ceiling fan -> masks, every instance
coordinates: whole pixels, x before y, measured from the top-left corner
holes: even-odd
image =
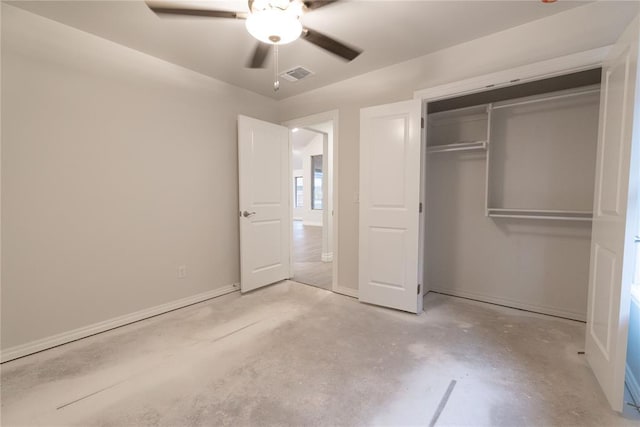
[[[304,27],[299,19],[305,14],[333,3],[338,0],[248,0],[249,13],[218,10],[191,8],[180,8],[161,6],[148,1],[147,6],[154,12],[159,15],[190,16],[246,20],[247,31],[259,41],[247,65],[248,68],[264,68],[267,57],[271,46],[273,46],[277,56],[277,47],[294,41],[301,38],[347,61],[355,59],[363,51],[347,45],[315,30]]]

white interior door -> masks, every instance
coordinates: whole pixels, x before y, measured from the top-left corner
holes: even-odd
[[[418,258],[421,146],[420,142],[421,104],[420,99],[362,109],[360,120],[360,214],[359,237],[359,301],[415,313],[422,312],[422,297],[418,279]]]
[[[240,227],[241,276],[241,291],[246,292],[288,278],[290,271],[290,234],[291,230],[289,182],[289,131],[285,127],[243,116],[238,116],[239,191]]]
[[[637,17],[614,47],[603,67],[595,194],[591,252],[586,341],[586,357],[612,407],[618,411],[622,410],[631,285],[633,273],[633,242],[637,202],[638,182],[630,182],[630,176],[637,177],[640,131],[639,110],[636,106],[640,99],[637,93],[638,70],[637,65],[638,53],[639,21]]]

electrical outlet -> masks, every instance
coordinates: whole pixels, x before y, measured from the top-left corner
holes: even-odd
[[[187,274],[187,269],[186,265],[181,265],[179,266],[178,267],[178,278],[186,278]]]

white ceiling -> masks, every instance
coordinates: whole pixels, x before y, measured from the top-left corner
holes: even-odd
[[[311,141],[319,135],[318,133],[313,131],[301,128],[296,131],[291,133],[292,151],[293,154],[292,159],[292,166],[294,170],[303,169],[303,162],[302,151],[308,146]]]
[[[544,5],[540,0],[497,1],[407,1],[343,0],[310,13],[302,17],[304,25],[363,49],[364,53],[349,64],[302,40],[280,47],[280,71],[301,65],[314,71],[316,75],[296,83],[281,81],[280,92],[273,92],[273,57],[267,62],[268,68],[263,70],[245,69],[245,64],[256,43],[246,31],[242,20],[191,17],[183,18],[160,18],[150,11],[143,1],[74,1],[19,1],[10,3],[21,8],[235,85],[277,99],[282,99],[399,62],[420,56],[473,39],[567,10],[585,2],[561,1]],[[182,4],[228,10],[247,11],[246,0],[232,1],[189,1]]]
[[[318,136],[318,133],[310,130],[304,129],[299,129],[295,132],[292,132],[291,135],[292,149],[295,151],[300,151],[304,149],[314,138]]]

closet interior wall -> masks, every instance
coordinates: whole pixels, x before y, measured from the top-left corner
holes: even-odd
[[[599,100],[599,84],[583,86],[593,80],[574,79],[574,84],[550,85],[555,91],[496,101],[487,91],[487,102],[466,106],[448,102],[458,108],[427,114],[425,249],[425,280],[429,290],[580,320],[586,319],[591,235],[591,216],[598,128]],[[483,97],[476,94],[473,102],[483,101]]]

